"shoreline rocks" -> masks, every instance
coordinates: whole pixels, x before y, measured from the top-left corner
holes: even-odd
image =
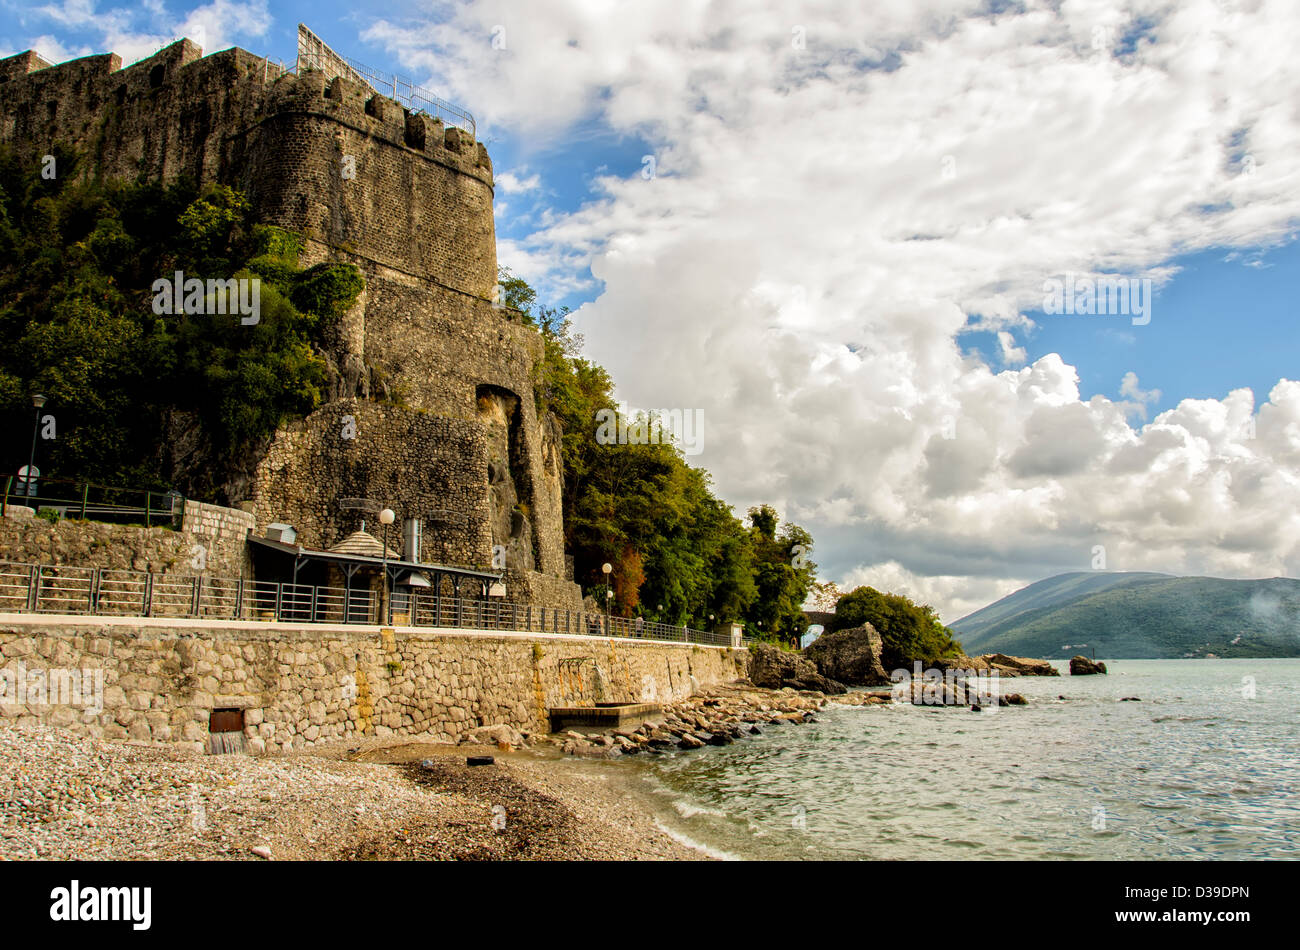
[[[895,690],[903,690],[912,705],[942,706],[957,709],[996,705],[1002,707],[1027,705],[1027,699],[1020,693],[1005,693],[995,696],[981,695],[959,678],[956,683],[917,680],[888,689],[852,690],[829,696],[814,690],[772,689],[743,681],[711,687],[692,697],[663,707],[661,714],[637,726],[627,726],[605,732],[570,730],[552,735],[529,737],[535,741],[558,746],[563,755],[597,758],[612,758],[641,754],[656,755],[677,750],[694,750],[709,746],[726,746],[736,741],[763,735],[768,728],[816,722],[815,712],[830,703],[852,706],[881,705],[895,702]]]
[[[977,686],[968,687],[964,680],[935,682],[917,679],[899,683],[891,689],[854,691],[842,696],[833,697],[828,701],[844,705],[881,705],[905,700],[913,705],[960,708],[997,705],[1001,707],[1028,705],[1025,695],[1018,693],[1000,693],[994,696],[979,694]]]
[[[789,687],[773,690],[742,682],[712,687],[700,694],[664,707],[660,716],[635,727],[625,727],[608,732],[582,732],[574,730],[538,739],[556,745],[564,755],[606,758],[640,754],[654,755],[675,750],[693,750],[709,746],[724,746],[741,739],[762,735],[766,726],[776,726],[814,721],[814,712],[826,704],[827,697],[820,691],[797,691]]]
[[[942,670],[969,669],[978,672],[995,671],[1001,676],[1059,676],[1060,672],[1049,660],[1013,656],[997,653],[980,655],[975,657],[963,656],[943,658],[935,662],[935,667]]]

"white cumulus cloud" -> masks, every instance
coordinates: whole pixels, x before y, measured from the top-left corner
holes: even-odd
[[[813,532],[823,577],[906,588],[950,619],[1046,574],[1089,568],[1100,545],[1109,569],[1251,575],[1300,574],[1300,383],[1282,379],[1267,395],[1238,390],[1212,400],[1184,400],[1135,428],[1160,397],[1126,376],[1117,399],[1080,397],[1076,369],[1055,353],[1028,364],[1013,335],[1040,304],[1045,280],[1069,274],[1110,273],[1167,281],[1172,256],[1211,245],[1253,250],[1288,238],[1300,220],[1300,78],[1292,50],[1300,9],[1292,0],[1028,0],[995,14],[983,0],[641,4],[571,1],[509,7],[474,1],[445,10],[441,22],[380,21],[364,34],[476,112],[482,130],[501,126],[555,148],[580,121],[652,141],[657,173],[647,180],[638,164],[597,177],[590,201],[500,250],[503,263],[526,260],[519,272],[573,285],[587,266],[604,289],[576,315],[590,355],[608,367],[631,404],[704,409],[706,451],[694,460],[712,470],[721,494],[740,507],[768,500]],[[961,344],[972,324],[997,333],[999,364],[990,367]],[[1144,327],[1115,319],[1116,339],[1136,339]]]

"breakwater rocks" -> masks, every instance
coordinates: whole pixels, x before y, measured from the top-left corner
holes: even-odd
[[[817,691],[799,691],[789,688],[774,690],[743,684],[728,684],[712,687],[699,695],[663,707],[661,715],[634,727],[624,727],[604,732],[572,730],[546,737],[542,741],[558,745],[565,754],[598,757],[644,754],[660,754],[677,749],[690,750],[710,745],[719,746],[763,734],[764,728],[779,728],[815,720],[815,712],[827,703],[826,695]]]

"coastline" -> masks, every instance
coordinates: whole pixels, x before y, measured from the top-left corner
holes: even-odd
[[[660,828],[647,808],[610,784],[601,768],[533,751],[506,753],[475,746],[369,740],[363,745],[328,747],[273,758],[236,755],[209,756],[182,750],[79,737],[51,726],[0,721],[0,860],[265,860],[380,860],[697,860],[706,857]],[[495,765],[467,767],[466,755],[493,754]]]
[[[711,688],[672,704],[638,729],[532,736],[525,745],[452,744],[413,737],[355,738],[278,756],[210,755],[179,747],[88,737],[43,723],[0,720],[0,860],[537,860],[703,860],[732,858],[665,825],[652,795],[607,760],[633,755],[686,754],[758,735],[765,729],[808,722],[828,700],[822,693],[757,687],[740,681]],[[470,756],[492,756],[491,765],[468,766]],[[507,727],[485,727],[481,742],[499,729],[512,734]]]

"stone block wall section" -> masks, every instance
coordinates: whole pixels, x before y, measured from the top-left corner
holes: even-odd
[[[36,517],[29,507],[11,505],[5,517],[0,518],[0,560],[182,575],[204,574],[219,577],[251,576],[246,537],[255,522],[252,515],[243,511],[186,500],[181,530],[64,519],[53,523]],[[196,561],[199,548],[203,553]]]
[[[748,673],[748,651],[727,648],[555,635],[465,631],[432,633],[411,628],[384,630],[277,624],[91,618],[53,623],[46,618],[9,616],[0,621],[0,656],[12,682],[20,670],[101,670],[103,689],[101,710],[37,702],[0,701],[0,714],[17,720],[37,719],[87,735],[206,749],[210,714],[217,709],[242,709],[248,749],[256,754],[292,752],[318,743],[358,736],[407,735],[454,741],[478,726],[504,723],[522,731],[548,732],[548,709],[605,702],[669,702],[711,685],[743,678]]]
[[[417,516],[426,524],[421,555],[424,562],[486,567],[492,563],[492,540],[487,515],[487,455],[484,435],[478,422],[351,399],[326,405],[306,419],[281,429],[258,468],[255,486],[256,529],[260,533],[272,522],[292,524],[299,532],[298,541],[307,548],[329,548],[368,519],[367,530],[379,537],[375,514],[340,509],[338,498],[372,498],[391,505],[399,521],[396,530],[390,529],[389,545],[400,549],[400,521]]]
[[[255,527],[255,517],[248,512],[186,499],[181,533],[191,537],[191,553],[195,542],[204,546],[205,573],[219,577],[252,577],[247,542],[248,533]]]
[[[583,610],[583,600],[580,586],[572,581],[533,571],[508,570],[504,576],[508,601],[548,606],[577,612]]]

